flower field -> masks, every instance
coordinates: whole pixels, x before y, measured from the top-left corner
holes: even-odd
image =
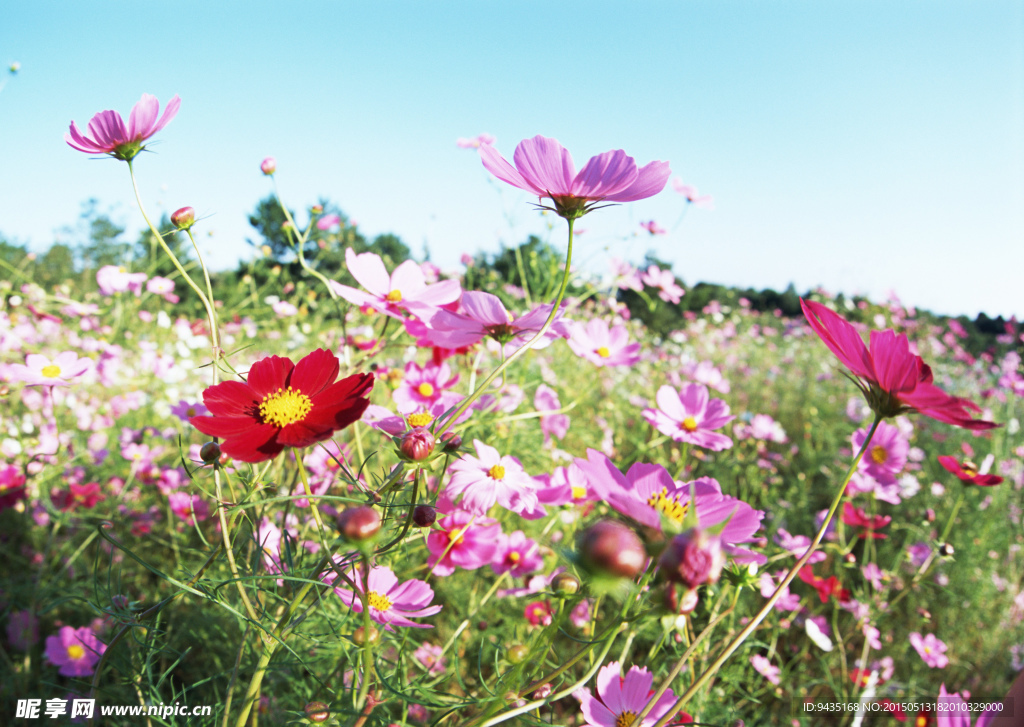
[[[510,162],[488,139],[464,140],[497,179],[532,194],[560,237],[554,262],[529,245],[509,252],[509,267],[469,250],[458,273],[359,244],[347,219],[315,205],[296,217],[284,199],[277,209],[280,255],[267,248],[233,274],[207,272],[190,237],[204,225],[188,207],[161,224],[147,217],[149,249],[78,280],[41,283],[41,267],[31,258],[6,266],[0,288],[0,550],[0,723],[130,724],[545,725],[628,727],[676,725],[1007,725],[1012,702],[1000,703],[1024,667],[1024,408],[1023,329],[1015,322],[980,340],[955,319],[940,319],[903,305],[809,292],[788,312],[735,293],[686,309],[693,294],[669,269],[620,261],[603,276],[574,270],[575,222],[607,205],[679,192],[684,205],[705,202],[660,160],[641,164],[620,150],[594,156],[579,170],[559,142],[540,136],[519,143]],[[127,119],[105,110],[66,137],[71,148],[126,162],[125,198],[147,184],[142,149],[154,134],[171,134],[180,103],[145,95]],[[100,711],[112,705],[205,705],[210,715],[188,718],[182,710],[122,718]],[[252,167],[276,186],[277,163],[269,158]]]

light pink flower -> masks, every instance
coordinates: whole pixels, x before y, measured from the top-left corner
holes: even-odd
[[[164,277],[157,276],[149,279],[146,283],[146,289],[148,292],[162,297],[169,302],[176,303],[179,301],[179,297],[174,294],[175,286],[174,281]]]
[[[639,360],[641,343],[628,343],[628,329],[622,324],[610,328],[607,321],[595,317],[584,325],[574,321],[570,328],[571,333],[567,343],[574,353],[599,367],[612,366],[632,366]]]
[[[779,685],[781,669],[771,664],[770,660],[762,655],[757,654],[750,657],[750,662],[755,670],[765,678],[773,685]]]
[[[550,444],[551,438],[564,439],[570,426],[570,420],[567,414],[541,414],[540,423],[545,445]],[[539,412],[556,411],[562,408],[556,392],[545,384],[540,384],[535,392],[534,407]]]
[[[538,544],[533,540],[527,537],[520,529],[509,535],[500,535],[491,568],[498,574],[509,572],[513,578],[518,578],[541,569],[543,565],[543,558],[540,554]]]
[[[653,676],[645,667],[632,666],[625,677],[620,676],[620,662],[611,662],[599,670],[596,682],[597,697],[588,689],[583,689],[576,693],[581,701],[581,710],[587,725],[594,727],[650,727],[660,720],[673,706],[677,697],[669,688],[642,721],[636,723],[635,718],[646,706],[652,694]],[[677,719],[683,723],[691,721],[688,715],[681,713]]]
[[[909,442],[896,426],[882,420],[878,426],[865,453],[859,464],[859,470],[867,474],[883,485],[894,484],[897,480],[896,475],[900,473],[906,464],[909,450]],[[867,436],[867,429],[858,429],[852,436],[853,451],[859,451]]]
[[[615,258],[611,258],[610,264],[614,278],[613,283],[619,288],[624,290],[629,289],[637,291],[642,291],[644,286],[641,277],[641,273],[628,262]]]
[[[332,281],[330,285],[339,296],[359,306],[365,306],[398,319],[403,320],[402,310],[411,310],[421,316],[434,307],[452,303],[460,298],[461,286],[457,280],[447,280],[428,286],[421,268],[414,260],[407,260],[396,267],[390,277],[380,256],[370,252],[357,254],[349,247],[346,251],[346,262],[349,272],[365,290],[361,290]]]
[[[650,220],[651,221],[641,222],[639,226],[648,231],[651,236],[667,234],[667,230],[658,225],[656,221]]]
[[[970,713],[964,700],[958,693],[947,693],[942,682],[937,700],[936,727],[971,727]],[[1000,702],[999,707],[986,710],[979,715],[973,727],[986,727],[1002,714],[1003,706]]]
[[[341,219],[339,215],[335,214],[329,214],[317,219],[316,226],[318,230],[325,231],[332,227],[340,225]]]
[[[495,141],[495,137],[487,133],[483,133],[473,138],[463,138],[461,137],[456,140],[457,147],[462,148],[479,148],[484,145],[492,145]]]
[[[520,142],[513,155],[514,169],[491,144],[480,145],[480,155],[485,168],[501,180],[543,198],[551,199],[558,214],[569,219],[577,218],[594,208],[595,204],[602,202],[626,202],[647,198],[662,191],[670,173],[669,164],[665,162],[652,162],[638,170],[635,160],[622,150],[609,151],[591,158],[577,175],[570,153],[557,141],[540,135]]]
[[[443,651],[442,647],[425,642],[413,652],[412,656],[427,669],[428,674],[435,675],[443,673],[446,669],[447,665],[446,661],[443,657]]]
[[[641,276],[641,280],[645,285],[659,290],[658,296],[664,301],[675,304],[679,304],[681,297],[685,294],[685,290],[677,284],[675,274],[670,270],[662,270],[656,265],[650,265]]]
[[[540,305],[524,315],[515,318],[496,295],[475,291],[468,291],[463,294],[461,302],[462,313],[456,313],[443,309],[437,309],[427,314],[417,310],[427,328],[422,337],[431,345],[449,348],[457,348],[474,345],[486,337],[490,337],[504,344],[530,337],[540,330],[552,310],[550,304]],[[568,321],[560,320],[561,309],[544,338],[534,344],[534,348],[542,348],[556,338],[569,336]]]
[[[872,587],[876,590],[882,590],[883,585],[882,582],[883,571],[874,563],[866,563],[861,569],[863,575],[866,580],[871,583]]]
[[[417,623],[409,619],[431,616],[443,609],[440,605],[429,605],[435,596],[433,590],[425,581],[414,579],[400,583],[392,570],[383,566],[373,567],[366,575],[363,568],[352,566],[347,573],[349,579],[354,582],[359,591],[367,594],[371,619],[384,626],[386,630],[393,631],[392,625],[421,628],[433,628],[430,624]],[[340,599],[358,613],[363,613],[363,600],[348,588],[338,586],[333,589]],[[341,582],[336,573],[331,570],[323,575],[324,582],[330,583]]]
[[[496,503],[509,510],[518,513],[535,509],[538,504],[535,481],[523,470],[518,460],[511,456],[501,456],[496,449],[478,440],[473,440],[477,458],[467,454],[449,466],[452,476],[446,488],[446,494],[453,501],[462,494],[461,508],[475,514],[484,515]]]
[[[658,409],[650,408],[643,411],[644,418],[661,432],[674,440],[688,443],[714,451],[721,451],[732,446],[732,440],[725,435],[711,431],[720,428],[733,419],[728,405],[720,399],[710,399],[707,388],[699,384],[691,383],[683,386],[679,392],[667,385],[661,387],[656,396]]]
[[[13,364],[9,366],[9,372],[13,380],[20,380],[31,386],[67,386],[71,384],[71,380],[87,372],[93,365],[92,359],[78,358],[77,354],[71,351],[66,351],[59,354],[52,360],[41,354],[27,354],[25,364]]]
[[[684,196],[688,203],[692,203],[696,207],[709,209],[714,209],[713,197],[710,195],[699,195],[698,189],[694,186],[683,183],[682,179],[678,177],[672,180],[672,185],[676,192]]]
[[[949,659],[945,654],[947,647],[942,641],[936,638],[934,634],[928,634],[923,637],[919,632],[912,632],[909,636],[909,640],[911,644],[929,667],[936,668],[943,668],[948,665]]]
[[[143,94],[140,101],[133,107],[127,126],[118,112],[111,110],[102,111],[93,116],[88,125],[88,131],[92,136],[91,139],[80,132],[74,121],[71,122],[69,132],[64,137],[66,142],[75,149],[91,154],[109,154],[115,158],[130,161],[144,148],[142,142],[151,137],[163,128],[176,114],[180,106],[180,98],[176,95],[169,101],[162,116],[158,119],[159,101],[155,96]]]
[[[107,646],[98,640],[89,627],[73,628],[69,626],[62,626],[57,635],[47,637],[45,653],[48,660],[59,668],[59,674],[71,677],[83,677],[93,675],[96,665]]]
[[[109,265],[100,268],[97,272],[96,277],[100,292],[104,295],[110,295],[123,292],[132,292],[138,297],[141,293],[143,283],[148,279],[146,273],[128,273],[124,267]]]
[[[799,559],[805,554],[811,543],[811,539],[807,536],[801,535],[792,535],[780,526],[775,537],[775,541],[785,550],[789,551],[791,555]],[[809,557],[808,564],[814,564],[825,560],[827,556],[823,551],[817,550]]]
[[[862,629],[862,632],[865,638],[866,643],[873,649],[878,650],[882,650],[882,644],[880,640],[880,631],[875,627],[865,622]]]

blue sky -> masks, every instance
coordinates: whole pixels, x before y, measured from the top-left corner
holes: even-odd
[[[75,152],[62,139],[72,118],[83,128],[94,113],[111,107],[126,115],[143,92],[182,99],[181,111],[136,165],[143,198],[152,214],[190,204],[204,216],[202,246],[216,268],[249,254],[247,214],[271,188],[257,168],[268,154],[278,158],[278,182],[289,206],[302,208],[324,196],[338,203],[368,236],[393,231],[419,254],[425,243],[440,266],[456,270],[461,253],[496,249],[538,232],[563,245],[564,222],[538,216],[526,194],[489,179],[475,152],[455,148],[455,138],[489,132],[507,158],[520,140],[538,134],[558,138],[582,165],[590,155],[622,147],[642,164],[657,158],[671,162],[673,174],[715,197],[714,211],[691,208],[677,226],[686,203],[670,189],[649,200],[593,213],[580,222],[579,262],[600,271],[611,254],[639,262],[646,250],[670,261],[687,284],[701,280],[754,287],[817,286],[881,297],[894,289],[905,302],[945,313],[1024,315],[1024,6],[1018,2],[731,2],[635,2],[604,2],[146,3],[120,2],[67,3],[43,0],[0,8],[0,62],[23,64],[0,94],[0,234],[42,250],[91,197],[133,232],[141,227],[124,164]],[[653,238],[638,227],[651,218],[672,232]]]

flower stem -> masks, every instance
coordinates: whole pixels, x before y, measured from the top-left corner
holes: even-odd
[[[713,677],[725,662],[762,622],[782,595],[783,591],[794,579],[807,562],[822,540],[845,494],[846,488],[883,417],[877,413],[861,447],[855,456],[834,498],[830,508],[812,543],[802,557],[797,561],[759,611],[729,644],[725,648],[716,660],[697,678],[666,714],[653,727],[665,727],[696,693],[699,689]]]

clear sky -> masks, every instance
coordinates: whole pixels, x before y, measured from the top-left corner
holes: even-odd
[[[621,147],[641,162],[669,160],[674,175],[715,197],[715,210],[690,209],[670,187],[656,198],[594,213],[580,221],[579,262],[600,270],[610,254],[640,262],[646,250],[671,261],[683,280],[783,289],[788,284],[883,297],[892,288],[905,302],[945,313],[1024,315],[1024,8],[1021,2],[858,0],[743,2],[421,2],[34,2],[0,3],[0,62],[23,66],[0,93],[0,234],[43,250],[91,196],[134,234],[141,226],[124,164],[75,152],[62,141],[71,118],[83,129],[94,113],[111,107],[126,116],[143,92],[183,98],[180,112],[136,165],[144,201],[154,215],[190,204],[202,215],[203,245],[215,267],[227,267],[249,253],[246,215],[271,188],[257,167],[264,156],[276,156],[280,189],[291,207],[303,208],[324,196],[336,202],[369,236],[393,231],[419,255],[425,242],[441,267],[456,270],[460,254],[517,243],[535,231],[563,246],[564,222],[538,216],[525,193],[490,180],[474,151],[455,148],[455,139],[488,132],[508,159],[519,140],[538,134],[557,138],[573,153],[578,168],[593,154]],[[653,238],[638,225],[651,218],[671,232]]]

